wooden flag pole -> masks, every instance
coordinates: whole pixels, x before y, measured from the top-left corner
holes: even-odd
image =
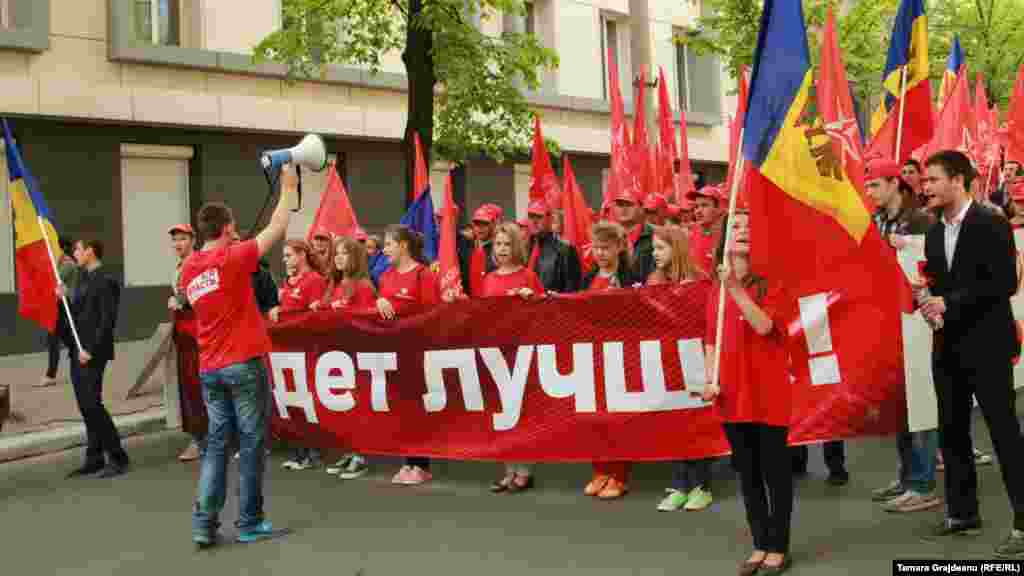
[[[59,286],[64,286],[60,277],[59,270],[50,243],[43,220],[41,216],[37,216],[37,222],[40,228],[53,270]],[[79,351],[83,350],[75,322],[70,309],[66,294],[63,294],[61,298],[67,318],[68,323]]]
[[[896,147],[894,153],[894,160],[901,162],[906,159],[900,158],[902,141],[905,105],[907,73],[907,64],[901,68],[901,81],[898,124],[897,128]]]

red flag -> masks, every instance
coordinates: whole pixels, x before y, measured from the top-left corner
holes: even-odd
[[[328,167],[327,184],[322,196],[313,222],[307,235],[307,239],[311,238],[312,233],[320,228],[324,228],[335,236],[345,236],[353,233],[359,226],[356,216],[349,199],[348,194],[336,170],[335,166],[332,162]]]
[[[817,103],[822,117],[824,132],[829,136],[834,157],[839,159],[847,177],[862,199],[866,198],[864,184],[865,169],[861,135],[843,62],[840,55],[835,29],[834,16],[830,6],[822,40],[822,50],[818,82]]]
[[[642,202],[649,192],[651,162],[649,142],[646,120],[646,67],[643,67],[640,72],[639,81],[634,100],[634,121],[633,138],[630,157],[635,189],[634,194],[638,202]]]
[[[739,91],[735,116],[730,122],[729,165],[726,186],[727,193],[731,192],[733,178],[734,180],[737,161],[737,153],[746,113],[749,96],[748,80],[747,79],[747,68],[744,64],[741,68],[738,80],[739,84]],[[743,180],[741,176],[740,186],[743,187]]]
[[[441,295],[451,299],[464,297],[465,293],[463,289],[456,247],[457,210],[453,198],[451,172],[446,175],[445,190],[442,211],[439,253],[439,272]]]
[[[692,173],[688,150],[687,124],[685,107],[680,106],[679,147],[679,170],[676,176],[675,201],[680,207],[686,205],[685,198],[686,194],[694,188]]]
[[[617,64],[610,46],[608,50],[609,97],[611,104],[611,151],[609,177],[604,197],[604,204],[610,204],[613,198],[621,191],[626,191],[635,197],[639,195],[634,190],[633,172],[630,163],[630,136],[625,120],[624,106],[621,94]]]
[[[923,157],[927,157],[936,152],[943,150],[958,150],[970,155],[972,151],[974,120],[971,113],[970,99],[967,84],[966,68],[957,75],[956,80],[939,116],[934,137],[924,152]]]
[[[1006,160],[1024,161],[1024,65],[1020,66],[1010,101],[1006,124],[1007,132],[1007,149]]]
[[[674,191],[675,187],[674,180],[674,164],[678,157],[673,126],[673,115],[663,69],[659,66],[659,137],[657,158],[658,162],[658,186],[657,191],[667,199],[675,198]]]
[[[550,156],[545,145],[539,116],[535,115],[533,146],[532,151],[532,169],[529,195],[530,201],[540,199],[546,201],[549,207],[555,209],[559,207],[560,199],[560,193],[556,176],[550,161]]]
[[[416,160],[413,190],[410,191],[409,203],[413,203],[429,186],[429,173],[427,169],[420,138],[417,132],[414,132],[414,140],[416,156]]]
[[[562,238],[567,242],[575,247],[580,258],[582,270],[589,271],[593,263],[591,251],[591,212],[577,183],[569,158],[566,154],[563,158],[564,184],[562,188],[562,201],[564,220]]]

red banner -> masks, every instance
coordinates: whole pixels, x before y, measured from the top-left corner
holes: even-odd
[[[414,455],[461,460],[575,461],[688,459],[725,454],[729,450],[713,408],[686,392],[686,385],[704,377],[703,340],[708,283],[576,295],[561,295],[530,303],[514,297],[463,301],[445,305],[398,321],[385,322],[370,314],[353,315],[335,311],[304,313],[285,319],[271,331],[275,351],[271,355],[275,435],[324,448],[352,449],[367,454]],[[856,382],[804,388],[795,395],[794,428],[814,431],[791,439],[795,442],[811,442],[844,437],[894,433],[905,426],[903,391],[858,390]],[[847,409],[823,425],[819,406],[835,406],[839,397]],[[890,398],[879,404],[847,401],[851,398]],[[814,426],[798,426],[800,420],[810,418]]]

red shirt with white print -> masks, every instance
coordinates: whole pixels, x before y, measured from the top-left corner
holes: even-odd
[[[357,310],[369,309],[374,307],[377,296],[372,283],[366,278],[358,280],[346,279],[336,284],[327,298],[323,308]]]
[[[483,280],[482,297],[492,297],[514,295],[522,288],[529,288],[537,296],[544,294],[545,290],[536,273],[531,269],[524,267],[514,272],[503,275],[496,270],[487,274]]]
[[[279,291],[279,296],[281,311],[309,310],[311,304],[322,297],[326,289],[326,279],[314,270],[308,270],[298,275],[287,278],[284,285]]]
[[[773,322],[772,332],[765,336],[758,335],[744,316],[730,294],[726,293],[719,381],[720,393],[715,402],[717,413],[721,420],[727,422],[749,422],[788,427],[791,419],[792,387],[785,338],[786,311],[796,305],[782,288],[769,282],[765,284],[755,284],[745,290]],[[708,293],[705,345],[712,346],[716,343],[719,288],[717,283]]]
[[[195,252],[183,263],[178,287],[186,296],[196,316],[196,335],[199,348],[200,372],[209,372],[261,357],[272,349],[263,317],[260,313],[251,284],[251,275],[258,270],[259,252],[255,239],[243,242]]]
[[[379,297],[387,299],[391,304],[397,314],[401,315],[405,311],[413,308],[430,306],[436,304],[440,301],[440,290],[436,275],[425,266],[418,263],[414,268],[401,274],[393,265],[380,276],[379,283]]]

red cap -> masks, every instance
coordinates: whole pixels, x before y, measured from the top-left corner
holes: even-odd
[[[493,203],[489,203],[482,206],[488,208],[492,212],[493,216],[495,222],[503,220],[503,209],[499,206]]]
[[[898,163],[890,159],[884,158],[880,158],[869,161],[866,167],[866,171],[865,180],[868,181],[885,178],[901,178],[901,174],[902,166]]]
[[[682,208],[678,205],[671,203],[667,203],[665,209],[665,214],[667,218],[676,219],[680,218],[682,214]]]
[[[655,194],[648,195],[643,204],[644,210],[651,210],[664,211],[667,206],[667,202],[663,196]]]
[[[356,241],[365,241],[369,238],[367,234],[361,227],[357,227],[354,232],[353,236]]]
[[[495,213],[486,205],[481,206],[474,212],[472,220],[475,222],[480,221],[488,222],[493,224],[497,219]]]
[[[524,219],[521,219],[516,222],[519,227],[524,231],[529,229],[529,224],[528,220]]]
[[[1011,184],[1010,189],[1010,196],[1012,201],[1017,202],[1024,202],[1024,179],[1019,179]]]
[[[543,216],[547,215],[550,211],[548,204],[543,200],[538,200],[540,199],[529,202],[527,213],[531,215],[539,215]]]
[[[313,232],[310,238],[326,238],[329,240],[333,239],[333,235],[323,226],[318,226]]]
[[[168,230],[168,234],[172,235],[176,233],[181,233],[189,235],[194,237],[194,231],[190,224],[178,224],[173,226]]]
[[[699,197],[704,197],[713,199],[717,201],[721,201],[725,199],[723,192],[718,186],[712,186],[708,185],[698,190],[690,190],[686,195],[686,199],[693,201],[694,200]]]

